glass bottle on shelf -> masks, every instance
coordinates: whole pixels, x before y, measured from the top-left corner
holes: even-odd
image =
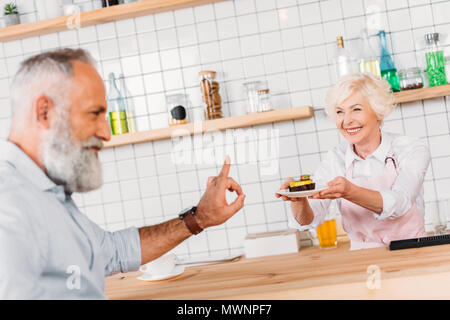
[[[361,46],[362,44],[359,62],[359,72],[366,72],[371,73],[376,76],[381,77],[380,66],[379,61],[375,53],[370,44],[369,40],[368,31],[364,28],[361,32],[361,39],[362,41]]]
[[[191,104],[188,95],[184,94],[172,94],[166,96],[166,104],[168,112],[169,126],[184,124],[188,122],[187,114],[187,110],[191,108]]]
[[[430,33],[425,35],[426,47],[425,57],[426,59],[426,65],[428,78],[428,82],[430,87],[443,85],[447,84],[446,76],[445,71],[445,64],[444,53],[440,46],[439,41],[439,33]]]
[[[108,107],[109,112],[108,113],[110,123],[111,131],[113,135],[128,133],[129,131],[127,116],[127,111],[124,97],[119,90],[116,84],[115,74],[111,72],[109,75],[109,90],[107,99]]]
[[[120,74],[119,79],[120,87],[119,91],[123,96],[125,104],[128,129],[128,133],[135,132],[136,132],[135,127],[135,106],[134,101],[132,97],[132,95],[128,88],[126,84],[125,78],[123,74]]]
[[[396,68],[391,57],[387,48],[386,36],[384,30],[379,30],[379,37],[381,52],[380,65],[381,77],[388,81],[391,86],[392,91],[397,92],[401,90],[400,88],[399,79]]]
[[[344,47],[343,37],[338,35],[337,40],[337,48],[336,53],[332,60],[334,68],[334,74],[336,82],[340,77],[345,75],[355,73],[354,66],[354,60],[350,53]]]
[[[220,88],[219,86],[219,82],[215,81],[216,73],[215,71],[206,70],[199,72],[200,80],[200,87],[203,101],[205,108],[205,119],[210,120],[220,118],[222,118],[222,102],[221,97],[219,92]]]

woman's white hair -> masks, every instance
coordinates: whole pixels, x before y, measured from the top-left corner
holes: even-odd
[[[67,99],[71,88],[73,73],[73,61],[80,61],[95,67],[96,63],[92,56],[86,51],[82,49],[76,49],[64,48],[35,55],[22,62],[12,81],[10,91],[10,95],[12,110],[12,121],[16,128],[26,124],[25,119],[30,116],[30,111],[33,101],[41,95],[46,95],[51,99],[55,105],[58,112],[62,112],[64,108],[69,105]]]
[[[394,97],[389,84],[385,79],[379,78],[369,73],[356,73],[341,77],[338,82],[329,89],[326,95],[325,104],[326,104],[325,111],[333,120],[336,118],[336,107],[343,103],[349,96],[355,93],[359,93],[368,100],[369,103],[381,122],[394,110],[395,106]]]

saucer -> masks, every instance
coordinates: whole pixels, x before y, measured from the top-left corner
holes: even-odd
[[[175,277],[183,273],[185,269],[185,267],[183,266],[175,266],[175,267],[170,274],[159,275],[155,275],[153,276],[149,274],[142,274],[141,276],[137,277],[137,279],[145,281],[154,281],[167,279]]]

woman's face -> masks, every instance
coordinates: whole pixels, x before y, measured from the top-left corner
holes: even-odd
[[[379,129],[381,122],[367,100],[360,94],[356,92],[351,95],[340,105],[336,106],[336,125],[343,136],[346,139],[351,143],[355,145],[362,145],[374,142],[374,139],[379,139]]]

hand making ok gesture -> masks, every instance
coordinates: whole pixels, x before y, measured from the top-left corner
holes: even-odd
[[[245,196],[240,185],[235,180],[228,176],[230,169],[230,159],[228,155],[227,157],[221,171],[217,177],[208,177],[207,188],[198,205],[196,215],[200,227],[205,228],[212,226],[219,225],[226,221],[242,208],[244,204]],[[226,190],[236,193],[238,197],[230,204],[227,203],[226,198]]]

